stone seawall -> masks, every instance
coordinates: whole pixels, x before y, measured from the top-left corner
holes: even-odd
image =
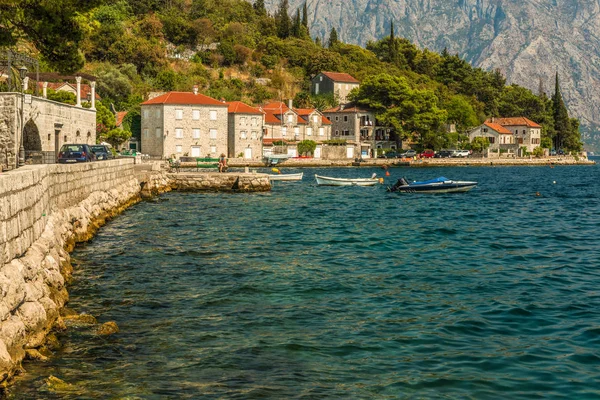
[[[65,284],[71,276],[70,253],[76,242],[88,241],[104,222],[139,200],[140,185],[134,174],[133,160],[115,160],[103,162],[72,165],[46,165],[28,166],[0,175],[0,384],[6,385],[8,379],[20,369],[21,362],[26,355],[43,345],[49,331],[53,328],[64,328],[59,312],[69,299]]]

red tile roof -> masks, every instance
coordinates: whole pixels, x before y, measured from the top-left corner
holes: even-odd
[[[337,82],[352,83],[360,83],[360,82],[349,74],[345,73],[329,72],[321,72],[322,74],[326,76],[332,80]]]
[[[142,105],[161,104],[173,104],[196,105],[228,106],[227,104],[205,95],[201,94],[195,94],[191,92],[168,92],[168,93],[158,96],[142,103]]]
[[[263,111],[264,110],[278,111],[285,112],[289,110],[289,108],[282,102],[272,102],[262,106]]]
[[[513,134],[501,125],[497,123],[487,122],[485,122],[484,125],[485,125],[497,132],[501,134]]]
[[[128,112],[127,111],[123,111],[121,112],[117,112],[116,117],[116,126],[118,127],[122,125],[124,117],[126,116]]]
[[[526,126],[530,128],[541,128],[541,126],[535,122],[532,121],[525,117],[511,117],[507,118],[493,118],[485,122],[491,122],[499,124],[503,126]]]
[[[257,108],[252,107],[242,102],[238,101],[234,101],[232,102],[228,102],[229,107],[228,111],[229,113],[252,114],[263,114],[263,112],[262,112]]]
[[[315,109],[299,109],[295,108],[294,110],[298,115],[303,116],[307,116],[315,112]]]
[[[268,124],[281,124],[281,120],[274,114],[270,112],[266,111],[268,112],[265,112],[265,123]]]
[[[327,117],[323,116],[322,119],[322,124],[329,125],[333,124],[332,123]]]

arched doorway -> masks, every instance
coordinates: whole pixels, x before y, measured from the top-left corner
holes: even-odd
[[[30,120],[25,124],[24,133],[24,145],[25,151],[42,151],[42,144],[37,125],[32,121],[34,120]]]
[[[23,146],[25,150],[25,161],[37,164],[39,163],[43,163],[43,158],[41,138],[39,132],[38,128],[34,121],[30,119],[24,126],[23,139]]]

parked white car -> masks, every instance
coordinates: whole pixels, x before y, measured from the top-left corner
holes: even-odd
[[[457,157],[461,158],[470,156],[470,151],[468,150],[454,150],[451,156],[452,157]]]

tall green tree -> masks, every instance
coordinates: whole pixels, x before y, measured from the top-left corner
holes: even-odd
[[[306,29],[306,31],[309,37],[310,37],[310,33],[308,25],[308,16],[307,5],[306,0],[303,5],[302,16],[302,24]]]
[[[554,147],[558,149],[563,147],[565,142],[565,138],[569,136],[571,129],[570,122],[567,110],[562,98],[559,81],[558,72],[556,72],[555,81],[555,92],[552,98],[555,135],[554,140]]]
[[[328,43],[328,47],[331,48],[335,46],[338,42],[338,35],[336,30],[333,26],[330,32]]]
[[[253,9],[254,9],[256,14],[260,16],[264,16],[267,14],[264,2],[264,0],[256,0],[253,5]]]
[[[291,31],[291,36],[298,38],[302,38],[302,27],[300,14],[300,10],[298,9],[293,20]]]
[[[390,30],[390,34],[388,47],[388,51],[389,55],[388,54],[389,62],[390,62],[395,64],[397,60],[398,54],[398,49],[395,37],[394,30],[394,25],[393,21],[391,21]]]
[[[288,11],[289,5],[288,0],[281,0],[280,6],[276,13],[275,18],[277,27],[277,31],[278,37],[284,39],[289,37],[291,33],[292,27],[292,23]]]

